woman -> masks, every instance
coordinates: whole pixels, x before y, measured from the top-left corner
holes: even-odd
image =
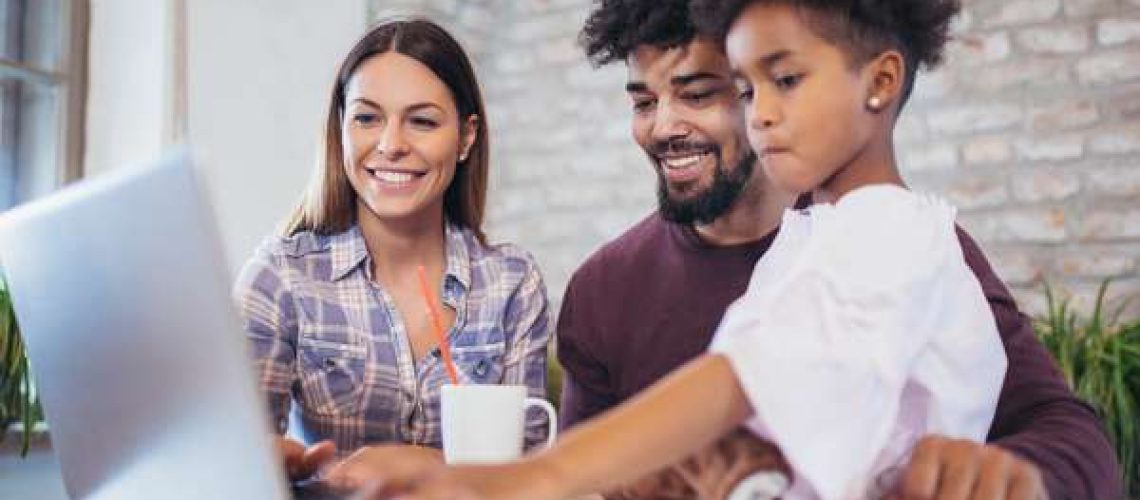
[[[419,287],[417,267],[423,265],[437,297],[461,383],[526,384],[532,396],[541,397],[545,391],[546,348],[551,332],[545,288],[532,256],[512,245],[488,245],[481,226],[485,202],[489,154],[486,115],[472,66],[458,43],[440,27],[422,18],[385,21],[362,36],[341,64],[328,106],[323,156],[307,194],[281,236],[268,239],[244,267],[235,290],[277,433],[285,432],[291,404],[304,442],[321,444],[308,448],[284,436],[277,439],[291,478],[303,478],[334,454],[344,455],[372,442],[414,445],[408,452],[427,460],[440,460],[440,386],[449,382]],[[544,417],[537,413],[527,417],[527,444],[544,439]]]

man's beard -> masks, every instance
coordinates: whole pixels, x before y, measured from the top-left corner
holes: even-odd
[[[669,221],[682,224],[709,224],[723,215],[733,206],[750,180],[757,158],[754,152],[749,149],[733,170],[727,170],[719,151],[715,151],[716,165],[713,172],[712,184],[701,192],[690,194],[681,199],[672,199],[664,175],[658,170],[658,189],[657,193],[659,212],[663,218]]]

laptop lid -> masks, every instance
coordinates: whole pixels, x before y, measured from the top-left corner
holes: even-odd
[[[271,439],[262,394],[256,389],[244,335],[230,299],[231,284],[212,217],[186,153],[179,153],[145,168],[117,171],[76,185],[0,215],[0,262],[6,274],[68,494],[74,498],[287,498],[285,483]]]

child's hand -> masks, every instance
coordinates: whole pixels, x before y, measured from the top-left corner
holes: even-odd
[[[892,498],[902,500],[933,499],[990,499],[1035,500],[1047,499],[1048,495],[1039,471],[1035,465],[1001,448],[963,440],[957,440],[936,436],[928,436],[920,441],[916,447],[909,465],[899,485],[899,491]]]
[[[395,475],[381,472],[363,485],[351,500],[383,500],[393,498],[404,500],[552,500],[564,497],[556,487],[551,486],[551,479],[538,466],[522,463],[499,465],[437,467],[413,481],[394,481]]]
[[[383,478],[389,488],[399,488],[406,484],[414,482],[444,466],[444,460],[441,452],[435,449],[410,445],[382,445],[362,447],[350,456],[330,469],[324,480],[337,488],[356,489],[375,480]]]

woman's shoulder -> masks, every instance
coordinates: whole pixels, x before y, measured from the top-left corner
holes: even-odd
[[[311,231],[303,231],[288,235],[276,234],[265,237],[256,248],[250,261],[265,263],[276,266],[286,265],[290,261],[301,259],[316,253],[327,252],[328,248],[328,237],[317,234]]]
[[[537,268],[536,260],[532,254],[517,244],[509,242],[481,242],[470,229],[452,226],[449,231],[454,236],[449,240],[453,243],[460,242],[472,266],[487,264],[499,266],[505,266],[516,269],[528,269]]]
[[[344,256],[353,253],[354,243],[352,235],[352,229],[338,234],[322,234],[307,230],[286,235],[276,234],[264,238],[243,267],[243,273],[258,272],[271,272],[282,275],[294,276],[290,281],[304,277],[316,278],[308,275],[314,273],[325,275],[334,272],[333,268],[337,267],[335,254],[342,254],[342,261]],[[337,252],[337,247],[343,247],[341,252]]]
[[[533,254],[517,244],[509,242],[481,243],[469,229],[461,229],[471,275],[478,281],[514,288],[527,281],[541,282],[542,278],[537,261]]]

